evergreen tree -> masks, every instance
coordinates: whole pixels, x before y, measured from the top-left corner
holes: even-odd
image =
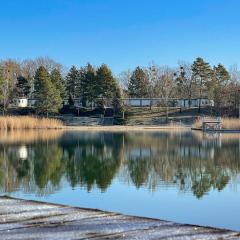
[[[199,111],[200,113],[201,105],[201,98],[202,100],[204,90],[207,90],[207,87],[209,87],[211,80],[213,71],[212,70],[209,64],[210,63],[205,62],[202,58],[197,58],[192,65],[192,71],[193,77],[197,86],[198,86],[199,92]]]
[[[54,85],[56,89],[60,92],[60,96],[61,96],[63,102],[65,95],[65,83],[63,78],[59,70],[55,68],[54,71],[53,69],[50,76],[52,84]]]
[[[96,72],[94,68],[89,62],[85,68],[80,70],[81,81],[82,99],[83,105],[87,105],[86,104],[87,101],[91,103],[92,102],[98,97],[96,82]]]
[[[30,84],[27,79],[28,78],[22,77],[24,76],[19,76],[17,79],[16,87],[17,91],[17,95],[20,97],[28,97],[28,96],[30,93],[31,88]]]
[[[147,75],[144,71],[144,70],[139,67],[137,67],[132,74],[132,75],[128,84],[128,88],[129,96],[132,97],[137,97],[142,98],[147,97],[148,93],[148,79]]]
[[[113,76],[111,71],[108,67],[107,65],[103,64],[98,69],[96,73],[96,92],[94,93],[98,94],[98,97],[106,98],[107,99],[111,99],[114,95],[116,91],[117,87],[117,83],[115,78]]]
[[[39,67],[37,71],[36,72],[34,80],[35,80],[35,89],[36,107],[37,111],[48,115],[50,113],[57,113],[62,106],[62,100],[60,96],[60,92],[52,83],[51,79],[47,70],[43,67]]]
[[[211,85],[211,89],[213,94],[214,102],[218,110],[219,110],[220,107],[223,101],[223,92],[228,83],[230,79],[230,75],[223,65],[219,64],[217,65],[219,66],[214,66],[213,71],[213,76]]]
[[[79,96],[79,83],[80,79],[79,72],[75,66],[72,66],[68,73],[66,77],[66,90],[68,98],[71,96],[73,98],[75,98]]]
[[[120,86],[119,88],[118,86],[113,97],[112,103],[114,110],[115,114],[119,114],[122,113],[123,109],[123,103],[121,99],[122,97]]]

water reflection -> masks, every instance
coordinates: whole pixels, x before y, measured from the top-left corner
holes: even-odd
[[[147,188],[153,191],[160,187],[176,187],[182,192],[192,192],[197,198],[201,198],[211,190],[222,191],[229,183],[236,184],[240,169],[240,135],[204,135],[200,133],[183,132],[139,133],[90,133],[49,131],[49,132],[0,133],[0,186],[2,192],[7,193],[19,190],[40,195],[45,195],[53,193],[67,183],[73,188],[79,186],[89,191],[96,188],[106,191],[114,179],[125,183],[129,183],[138,188]]]

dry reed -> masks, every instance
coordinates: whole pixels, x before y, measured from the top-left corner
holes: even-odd
[[[234,118],[223,118],[221,119],[222,121],[222,129],[229,130],[240,130],[240,119]],[[202,128],[202,119],[199,119],[194,122],[194,128]]]
[[[30,129],[59,129],[63,128],[63,124],[60,120],[54,119],[44,118],[40,118],[28,116],[1,116],[0,119],[0,129],[3,130],[14,130],[21,129],[25,130]]]

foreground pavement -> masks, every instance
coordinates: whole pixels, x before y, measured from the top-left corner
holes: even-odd
[[[127,216],[120,214],[90,209],[85,209],[60,205],[24,200],[6,197],[0,197],[0,239],[10,240],[21,239],[109,239],[169,239],[173,240],[188,239],[202,239],[206,240],[211,239],[226,239],[231,240],[240,239],[240,233],[227,230],[187,225],[153,219]]]

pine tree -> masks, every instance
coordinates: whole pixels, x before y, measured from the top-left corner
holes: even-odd
[[[209,85],[210,84],[213,72],[209,64],[210,63],[205,62],[202,58],[197,58],[192,65],[192,71],[193,77],[197,86],[198,86],[199,92],[199,113],[201,109],[201,100],[203,96],[203,91],[206,90]]]
[[[219,64],[217,65],[219,66],[214,66],[213,71],[213,76],[211,84],[211,89],[213,94],[214,102],[218,110],[219,110],[220,107],[223,101],[224,95],[223,97],[223,92],[228,83],[230,79],[230,75],[229,73],[223,65]]]
[[[148,93],[148,79],[147,75],[144,71],[144,70],[139,67],[137,67],[132,74],[132,75],[129,82],[128,87],[129,96],[132,97],[138,97],[140,98],[147,97]]]
[[[63,78],[59,70],[58,69],[54,69],[51,73],[50,77],[51,79],[52,84],[54,85],[56,89],[60,92],[60,96],[61,96],[63,102],[65,95],[65,83]]]
[[[52,113],[57,113],[62,106],[62,100],[60,96],[60,91],[52,84],[51,79],[47,70],[43,67],[39,67],[37,71],[36,72],[34,80],[35,80],[35,92],[36,104],[36,108],[38,112],[47,114]]]
[[[83,105],[86,105],[86,102],[92,103],[98,96],[96,84],[96,72],[93,66],[89,63],[88,63],[86,67],[80,70],[81,82],[82,97]]]
[[[70,95],[72,98],[75,98],[79,96],[79,83],[80,79],[79,72],[75,66],[72,66],[68,73],[66,77],[66,88],[67,96],[69,99]]]
[[[28,96],[30,93],[31,88],[30,84],[27,79],[28,78],[22,77],[24,76],[19,76],[17,79],[16,87],[17,91],[17,95],[20,97],[28,97]]]
[[[106,98],[107,99],[111,99],[114,95],[116,91],[117,87],[117,83],[115,78],[113,76],[111,71],[108,67],[107,65],[103,64],[97,69],[96,76],[96,92],[94,93],[98,94],[98,97]]]
[[[123,109],[123,103],[121,99],[122,97],[120,86],[119,88],[118,86],[113,97],[112,103],[114,110],[115,114],[119,114],[122,113]]]

